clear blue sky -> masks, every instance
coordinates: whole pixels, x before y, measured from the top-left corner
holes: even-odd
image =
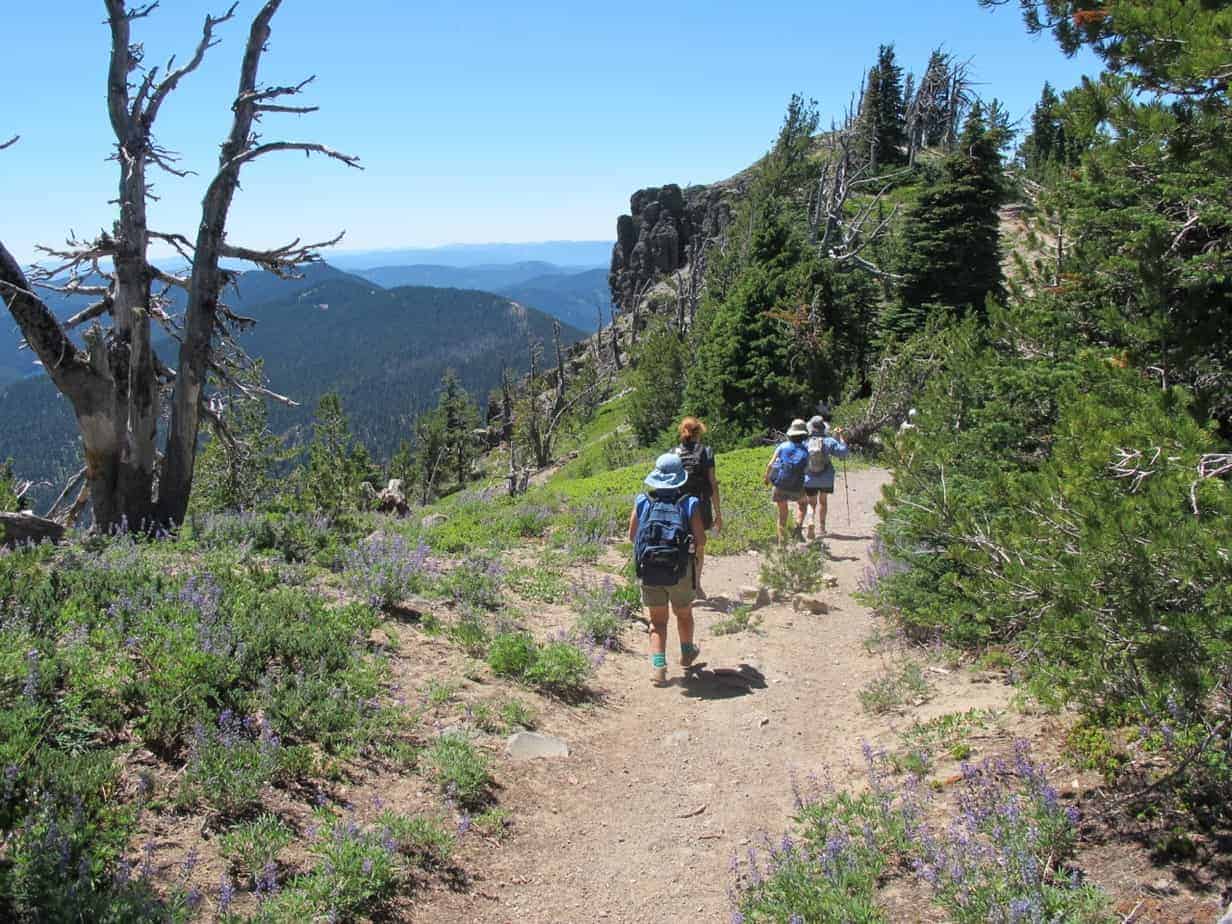
[[[732,175],[766,151],[793,91],[818,99],[825,123],[843,109],[882,42],[894,42],[901,64],[918,73],[935,44],[972,59],[982,95],[1000,97],[1016,117],[1028,114],[1044,80],[1065,88],[1095,69],[1090,59],[1066,60],[1049,37],[1027,36],[1014,6],[986,12],[974,0],[849,2],[781,0],[771,3],[625,0],[621,3],[361,0],[286,0],[276,18],[261,77],[284,84],[316,73],[305,100],[322,108],[313,116],[268,116],[265,137],[315,141],[360,155],[367,169],[361,173],[332,162],[285,153],[247,167],[229,226],[231,241],[260,247],[298,236],[322,238],[346,228],[345,250],[467,242],[609,239],[635,188],[669,182],[704,183]],[[111,223],[116,176],[104,103],[108,34],[101,0],[42,0],[10,5],[4,16],[8,41],[0,58],[0,80],[8,104],[0,116],[0,141],[17,132],[23,140],[0,155],[0,237],[22,261],[32,258],[34,242],[58,243],[70,228],[86,236]],[[221,27],[221,43],[163,108],[157,137],[201,177],[159,177],[152,222],[160,229],[195,234],[197,206],[226,128],[247,26],[260,2],[241,0],[235,20]],[[162,8],[133,28],[151,63],[191,54],[206,10],[220,11],[230,0],[163,0]]]

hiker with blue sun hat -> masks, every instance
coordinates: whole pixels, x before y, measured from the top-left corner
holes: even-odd
[[[651,680],[657,684],[664,684],[667,678],[666,641],[669,606],[676,616],[681,655],[680,665],[687,668],[693,664],[701,650],[693,642],[694,623],[692,608],[700,575],[706,538],[697,497],[682,493],[688,474],[680,457],[673,452],[658,456],[654,470],[643,480],[648,491],[637,496],[629,520],[628,536],[634,547],[634,560],[644,603],[649,610],[650,632]]]

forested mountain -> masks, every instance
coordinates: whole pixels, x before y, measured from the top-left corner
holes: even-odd
[[[551,342],[553,319],[492,293],[416,286],[384,291],[369,282],[322,265],[293,295],[258,305],[250,300],[279,290],[282,283],[264,273],[245,274],[239,283],[246,311],[259,321],[241,340],[251,355],[263,359],[265,374],[275,390],[293,398],[300,407],[271,406],[271,426],[279,434],[306,425],[321,394],[337,390],[356,433],[378,457],[386,457],[410,432],[416,413],[435,404],[435,390],[446,368],[454,368],[466,390],[480,399],[499,383],[502,368],[525,369],[528,363],[528,340]],[[45,377],[39,376],[0,389],[0,419],[4,420],[0,458],[13,458],[15,471],[24,478],[55,480],[80,466],[80,450],[71,409]],[[568,343],[580,338],[581,332],[563,325],[562,340]]]
[[[347,279],[362,285],[364,280],[346,273],[324,262],[308,263],[299,272],[299,278],[284,278],[262,270],[240,273],[233,290],[229,290],[227,300],[237,311],[247,311],[254,306],[285,298],[328,279]],[[42,375],[31,352],[19,349],[22,338],[12,317],[6,312],[0,318],[0,386],[28,377]],[[43,300],[58,318],[67,319],[87,306],[92,299],[80,296],[71,296],[51,290],[39,290]],[[166,294],[165,310],[171,315],[182,314],[184,307],[184,290],[173,287]],[[152,335],[155,350],[166,359],[171,340],[160,327]],[[81,281],[86,285],[98,284],[102,280],[87,276]],[[84,326],[76,329],[72,335],[79,345]]]
[[[605,318],[611,301],[607,269],[590,269],[575,273],[556,273],[534,277],[523,282],[498,289],[499,293],[558,318],[576,328],[586,331],[594,330],[598,326],[600,308]]]

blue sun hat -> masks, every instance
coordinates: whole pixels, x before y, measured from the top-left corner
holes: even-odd
[[[657,458],[654,470],[644,479],[644,483],[652,490],[673,490],[682,487],[687,480],[687,475],[680,457],[673,453],[665,453]]]

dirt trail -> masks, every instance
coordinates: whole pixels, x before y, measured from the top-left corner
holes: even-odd
[[[873,718],[862,712],[856,692],[884,669],[883,661],[863,644],[874,628],[871,613],[851,597],[864,570],[876,520],[874,506],[889,475],[882,470],[850,471],[850,526],[841,489],[831,501],[829,549],[838,586],[825,592],[832,608],[827,615],[810,615],[776,604],[757,610],[764,620],[758,632],[714,637],[709,630],[742,585],[755,584],[761,558],[754,553],[708,560],[704,582],[711,599],[697,607],[697,637],[708,669],[750,667],[764,676],[764,685],[728,685],[707,669],[686,684],[672,655],[679,650],[673,627],[669,641],[670,686],[651,686],[642,635],[629,634],[630,652],[611,656],[599,672],[598,685],[606,695],[601,705],[553,718],[542,731],[564,737],[573,751],[568,758],[517,764],[502,760],[497,771],[501,803],[514,811],[514,835],[498,848],[486,848],[464,864],[475,872],[467,890],[421,895],[414,919],[421,922],[633,922],[726,921],[731,912],[729,860],[768,833],[784,831],[792,811],[791,774],[826,773],[840,784],[859,771],[861,742],[887,740],[895,725],[959,709],[1004,707],[1009,692],[999,685],[975,684],[958,675],[937,677],[935,698],[906,718]]]

